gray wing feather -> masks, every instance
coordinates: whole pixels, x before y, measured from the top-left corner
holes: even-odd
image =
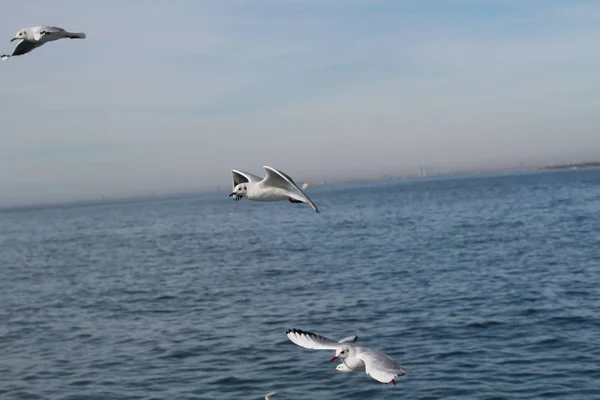
[[[385,354],[364,347],[363,350],[356,355],[365,363],[365,372],[376,380],[383,383],[387,383],[398,376],[404,375],[407,373],[398,362]]]
[[[306,348],[310,349],[331,350],[336,350],[340,345],[340,344],[326,337],[310,332],[297,329],[291,329],[286,331],[286,334],[291,341],[297,345]]]
[[[234,187],[241,183],[248,182],[257,182],[261,181],[262,178],[259,177],[255,175],[243,171],[237,170],[231,170],[233,179],[233,187]]]
[[[357,341],[358,337],[357,335],[354,335],[350,336],[340,340],[338,343],[353,343]]]
[[[65,32],[65,29],[59,27],[51,26],[41,26],[40,33],[45,32],[49,33],[48,34],[61,32]]]
[[[35,42],[32,42],[25,40],[21,40],[16,46],[10,56],[17,56],[25,54],[42,45]]]
[[[293,180],[291,177],[281,171],[271,167],[267,166],[263,166],[267,174],[264,180],[265,184],[267,184],[281,188],[287,190],[291,188],[294,189],[301,194],[304,199],[313,209],[317,213],[321,213],[316,205]]]
[[[37,41],[38,40],[42,40],[43,37],[48,37],[57,33],[63,33],[67,32],[65,29],[53,26],[48,26],[42,25],[37,27],[31,28],[33,32],[34,39]]]

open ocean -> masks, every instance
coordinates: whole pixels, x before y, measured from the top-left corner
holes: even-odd
[[[318,216],[307,204],[232,202],[227,188],[221,194],[87,205],[69,205],[0,211],[0,399],[170,399],[262,399],[270,390],[279,392],[275,400],[390,399],[531,399],[554,398],[580,400],[600,399],[600,169],[454,179],[436,179],[311,187],[306,191],[323,212]],[[336,339],[355,334],[361,344],[387,353],[406,367],[408,375],[397,378],[397,386],[380,384],[363,373],[334,373],[333,352],[303,349],[290,342],[284,332],[290,328],[309,330]]]

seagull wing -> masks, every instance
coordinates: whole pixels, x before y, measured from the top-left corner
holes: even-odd
[[[65,29],[59,27],[40,25],[42,26],[38,26],[31,28],[33,36],[36,41],[39,41],[42,37],[58,33],[62,33],[66,32]]]
[[[297,345],[306,348],[310,349],[325,350],[335,350],[342,345],[326,337],[310,332],[297,329],[286,330],[286,334],[291,341]]]
[[[265,400],[272,400],[277,393],[278,392],[270,392],[272,393],[269,393],[265,396]]]
[[[350,336],[340,340],[338,343],[353,343],[357,341],[358,337],[357,335],[354,335]]]
[[[38,43],[25,40],[21,40],[15,47],[13,51],[10,55],[3,55],[1,58],[6,59],[13,56],[17,56],[25,54],[42,45]]]
[[[245,172],[237,170],[231,170],[233,179],[233,187],[234,187],[241,183],[248,182],[258,182],[262,180],[263,179],[255,175]]]
[[[363,361],[365,365],[365,372],[377,381],[384,383],[388,383],[398,376],[407,374],[400,364],[387,355],[362,346],[360,351],[358,352],[357,357]]]
[[[263,166],[266,172],[266,175],[262,182],[266,185],[277,187],[291,192],[289,197],[308,203],[316,213],[320,213],[320,212],[316,205],[288,175],[274,168],[267,166]],[[295,191],[300,194],[292,193]]]

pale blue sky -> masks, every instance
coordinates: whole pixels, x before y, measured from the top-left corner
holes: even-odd
[[[96,198],[102,193],[112,196],[209,189],[219,185],[227,191],[232,167],[261,175],[265,164],[280,168],[301,182],[411,172],[423,164],[443,168],[473,168],[600,158],[600,1],[508,0],[321,0],[217,0],[211,1],[185,0],[22,1],[2,0],[1,53],[11,52],[10,39],[20,28],[44,23],[87,33],[87,39],[57,41],[0,64],[0,204]]]

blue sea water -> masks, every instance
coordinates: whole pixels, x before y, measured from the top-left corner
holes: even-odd
[[[278,391],[277,399],[586,399],[600,398],[600,170],[578,170],[516,175],[311,187],[307,191],[323,212],[317,216],[306,204],[233,202],[223,194],[142,201],[32,208],[0,211],[0,399],[262,399],[269,391]],[[312,331],[337,339],[357,333],[362,344],[387,353],[404,364],[409,374],[398,378],[396,386],[380,384],[363,373],[333,372],[332,352],[303,349],[290,342],[284,332],[291,327]]]

